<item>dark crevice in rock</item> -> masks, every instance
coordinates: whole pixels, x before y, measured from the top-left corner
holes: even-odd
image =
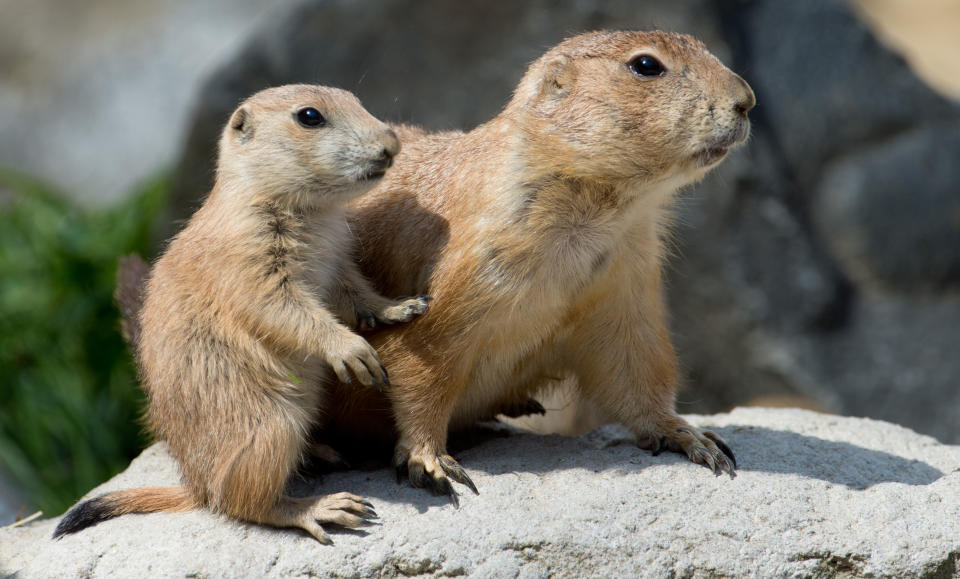
[[[921,575],[921,579],[955,579],[960,576],[960,551],[953,551],[940,563],[927,570]]]
[[[818,560],[810,576],[815,579],[832,579],[837,578],[841,579],[866,577],[871,576],[863,573],[863,565],[866,560],[865,556],[857,554],[836,555],[829,552],[799,553],[789,559],[793,561]]]

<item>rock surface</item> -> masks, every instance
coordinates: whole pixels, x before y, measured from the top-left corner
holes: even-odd
[[[455,511],[445,500],[394,482],[389,469],[335,473],[301,485],[322,493],[349,490],[371,498],[383,520],[364,533],[334,531],[334,546],[321,546],[299,531],[271,529],[239,523],[203,512],[124,516],[54,542],[49,538],[57,520],[47,520],[16,529],[0,529],[0,573],[17,573],[17,577],[323,576],[342,577],[447,576],[494,577],[714,577],[718,576],[853,577],[881,576],[960,577],[960,449],[888,423],[794,410],[738,409],[729,414],[690,417],[697,424],[712,427],[734,447],[741,467],[737,478],[717,477],[672,452],[654,457],[630,444],[623,428],[608,425],[578,438],[517,433],[492,437],[458,454],[482,493],[461,495],[461,508]],[[87,495],[133,486],[176,484],[176,469],[161,445],[152,446],[124,472]]]
[[[820,194],[815,200],[814,222],[848,277],[865,287],[879,286],[897,290],[960,288],[960,187],[954,165],[960,157],[960,121],[947,125],[904,135],[873,147],[857,151],[853,157],[840,159],[831,164],[820,185]],[[925,176],[921,187],[916,181],[918,170]]]

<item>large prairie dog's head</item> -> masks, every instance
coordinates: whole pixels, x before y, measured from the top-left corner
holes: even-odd
[[[247,99],[233,113],[221,136],[218,180],[221,187],[229,190],[227,194],[251,196],[251,200],[267,200],[301,206],[321,206],[331,203],[342,203],[369,190],[384,174],[400,150],[399,140],[392,130],[365,110],[353,94],[339,89],[310,85],[289,85],[263,90]]]
[[[635,179],[654,181],[673,179],[683,184],[698,180],[732,148],[744,142],[749,132],[747,113],[755,104],[755,97],[749,85],[720,62],[698,41],[686,35],[660,32],[627,32],[603,31],[570,38],[549,51],[530,67],[504,114],[519,124],[537,159],[552,159],[544,170],[610,180]]]

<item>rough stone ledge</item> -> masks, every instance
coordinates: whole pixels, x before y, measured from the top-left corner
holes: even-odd
[[[716,429],[736,451],[740,467],[738,478],[718,477],[672,453],[654,457],[630,444],[623,428],[608,425],[578,438],[517,433],[489,439],[458,454],[480,489],[481,495],[463,494],[457,511],[443,499],[395,482],[389,470],[335,473],[308,483],[322,493],[348,490],[371,498],[383,522],[363,533],[334,530],[335,546],[321,546],[301,532],[246,525],[204,512],[124,516],[54,542],[49,538],[57,520],[40,521],[21,528],[0,528],[0,574],[14,573],[16,577],[257,576],[399,577],[404,576],[537,577],[627,576],[674,577],[758,576],[771,577],[960,577],[960,449],[889,423],[794,410],[738,409],[729,414],[689,417],[694,423]],[[87,495],[133,486],[176,484],[176,468],[160,444],[148,448],[126,471]]]

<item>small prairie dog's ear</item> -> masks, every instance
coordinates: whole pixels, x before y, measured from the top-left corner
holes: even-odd
[[[557,56],[544,64],[543,73],[543,78],[541,84],[541,95],[547,96],[552,95],[564,95],[568,93],[576,77],[575,65],[565,56]]]
[[[252,115],[247,106],[241,106],[235,110],[230,119],[228,125],[230,129],[240,142],[246,142],[252,137],[253,133]]]

